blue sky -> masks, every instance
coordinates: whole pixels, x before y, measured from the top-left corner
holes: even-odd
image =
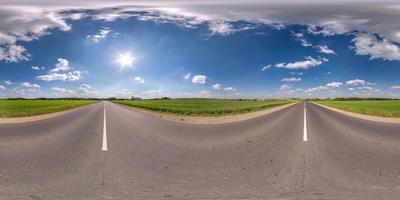
[[[324,22],[293,22],[298,16],[285,16],[287,22],[274,16],[252,17],[240,13],[230,19],[225,16],[218,16],[205,12],[202,6],[194,5],[189,8],[177,4],[173,8],[162,6],[136,9],[135,5],[111,8],[108,4],[105,8],[87,9],[68,8],[64,5],[54,5],[42,10],[39,6],[51,4],[43,0],[42,4],[32,5],[25,11],[10,11],[0,22],[0,62],[0,98],[13,97],[104,97],[114,96],[121,97],[139,96],[145,98],[151,98],[164,96],[179,97],[254,98],[363,96],[386,97],[400,97],[400,46],[396,33],[400,36],[400,30],[393,26],[386,32],[374,32],[375,25],[363,25],[359,18],[370,17],[369,21],[381,19],[380,15],[348,11],[345,19],[339,15],[329,15]],[[222,6],[218,9],[233,11],[238,7]],[[6,19],[15,19],[17,15],[22,27]],[[250,7],[249,11],[263,12]],[[302,12],[300,7],[299,16],[306,18]],[[27,13],[34,13],[32,20]],[[277,5],[263,5],[271,8]]]

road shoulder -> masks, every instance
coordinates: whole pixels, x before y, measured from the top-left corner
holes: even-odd
[[[313,102],[309,101],[314,104],[331,110],[337,112],[353,117],[366,120],[378,122],[387,123],[393,123],[400,124],[400,118],[395,118],[383,117],[368,115],[356,113],[351,112],[342,110],[335,108],[330,107],[314,102]]]
[[[95,104],[94,102],[94,104],[90,104],[82,106],[77,107],[72,109],[55,112],[46,114],[31,116],[26,117],[10,118],[0,118],[0,124],[14,124],[32,122],[39,121],[48,119],[64,115],[75,111]]]
[[[298,103],[299,102],[294,102],[286,105],[278,106],[263,110],[247,113],[232,115],[221,116],[213,117],[183,116],[158,112],[154,111],[137,108],[124,105],[116,103],[112,103],[114,104],[130,110],[146,114],[151,116],[169,121],[184,123],[193,124],[218,124],[236,122],[255,118],[289,107]]]

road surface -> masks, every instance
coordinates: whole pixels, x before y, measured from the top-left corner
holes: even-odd
[[[64,115],[40,121],[18,124],[0,124],[0,199],[213,199],[397,199],[400,195],[400,125],[374,122],[350,117],[313,104],[302,102],[267,115],[252,119],[233,123],[206,125],[187,124],[163,120],[119,106],[109,102],[100,102]]]

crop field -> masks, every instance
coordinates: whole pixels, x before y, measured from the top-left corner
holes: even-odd
[[[0,118],[23,117],[37,115],[50,113],[60,111],[66,110],[96,102],[97,101],[81,100],[0,100]]]
[[[336,100],[319,100],[314,102],[331,107],[343,110],[357,113],[377,116],[388,117],[400,117],[400,100],[348,100],[344,101]]]
[[[296,101],[291,100],[242,100],[220,99],[160,99],[156,100],[118,100],[114,102],[124,105],[160,112],[180,115],[203,116],[216,116],[237,114],[261,110],[294,102]]]

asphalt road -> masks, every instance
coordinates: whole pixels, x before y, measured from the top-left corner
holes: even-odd
[[[0,199],[213,199],[400,199],[400,125],[380,123],[353,118],[310,103],[299,103],[267,115],[244,121],[223,124],[205,125],[187,124],[163,120],[110,103],[101,102],[55,118],[20,124],[0,124]]]

